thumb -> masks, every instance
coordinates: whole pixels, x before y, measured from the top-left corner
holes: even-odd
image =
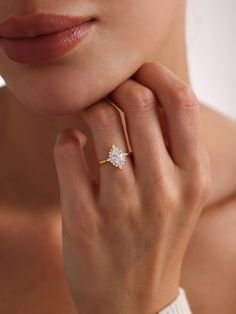
[[[94,208],[94,199],[93,184],[87,163],[84,156],[84,146],[87,140],[86,136],[76,129],[68,128],[58,134],[53,150],[53,153],[59,185],[62,215],[62,223],[64,228],[71,233],[74,229],[78,229],[80,225],[87,223],[88,223],[88,219],[91,215],[92,208]]]

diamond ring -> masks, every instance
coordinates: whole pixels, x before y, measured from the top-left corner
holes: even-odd
[[[133,153],[131,152],[127,152],[129,153],[122,152],[124,151],[113,144],[111,149],[109,152],[109,157],[105,160],[100,161],[98,164],[100,165],[106,163],[106,162],[110,162],[113,166],[118,167],[119,167],[121,170],[125,162],[127,156]]]

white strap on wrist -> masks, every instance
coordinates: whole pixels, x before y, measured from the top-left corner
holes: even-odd
[[[183,288],[179,287],[179,293],[176,299],[166,307],[159,312],[159,314],[192,314],[188,301],[186,295],[185,291]]]

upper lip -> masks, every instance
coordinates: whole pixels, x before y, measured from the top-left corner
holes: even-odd
[[[75,27],[82,23],[93,19],[93,17],[68,16],[64,15],[54,15],[49,13],[41,12],[43,13],[38,13],[23,15],[15,15],[5,18],[0,24],[0,37],[9,38],[25,38],[34,37],[42,35],[61,31]]]

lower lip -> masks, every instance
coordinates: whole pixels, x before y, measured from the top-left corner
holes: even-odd
[[[0,38],[0,46],[9,58],[14,61],[18,63],[26,64],[44,61],[52,59],[61,56],[65,54],[74,48],[89,32],[94,22],[92,19],[79,25],[73,28],[54,33],[43,35],[37,37],[27,38]]]

